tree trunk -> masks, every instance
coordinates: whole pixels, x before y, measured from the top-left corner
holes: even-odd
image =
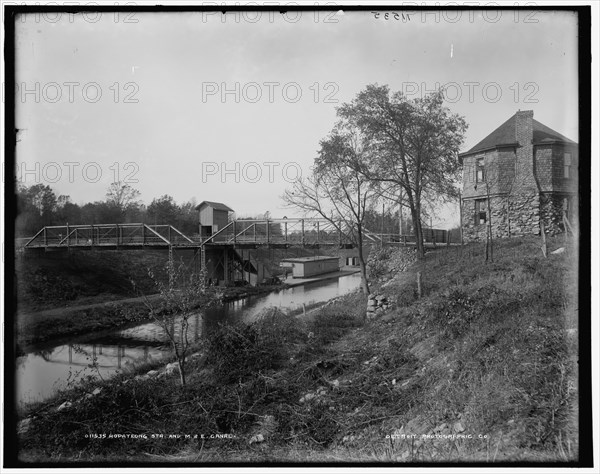
[[[489,237],[490,239],[489,232],[489,228],[490,227],[486,226],[486,237],[485,256],[485,262],[487,263],[489,260]]]
[[[415,237],[416,242],[417,254],[419,259],[424,259],[424,249],[422,229],[421,225],[420,216],[420,206],[417,201],[417,197],[410,188],[406,188],[407,197],[408,201],[413,222],[413,226]]]
[[[422,229],[419,210],[415,207],[411,206],[411,213],[413,221],[413,226],[415,234],[416,245],[418,258],[420,259],[424,258],[424,246]]]
[[[359,264],[361,276],[361,288],[364,294],[367,295],[370,293],[367,277],[367,269],[366,263],[364,258],[362,236],[362,228],[360,225],[358,228],[358,235],[357,239],[358,243],[357,247],[358,251]]]
[[[462,199],[462,195],[459,191],[459,208],[460,228],[460,242],[461,248],[464,244],[463,225],[463,214]]]
[[[366,265],[364,261],[364,257],[362,255],[362,251],[359,251],[359,263],[361,275],[361,288],[364,294],[367,295],[371,292],[370,291],[367,278],[367,272]]]
[[[178,368],[179,368],[181,387],[186,387],[185,367],[185,360],[182,359],[178,359]]]

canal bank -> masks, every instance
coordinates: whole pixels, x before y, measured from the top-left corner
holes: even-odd
[[[62,340],[60,344],[32,344],[17,360],[17,397],[24,402],[35,402],[46,398],[65,386],[89,375],[103,378],[110,377],[118,371],[129,369],[139,364],[152,363],[170,356],[170,349],[163,328],[154,321],[138,322],[121,329],[90,331],[84,335]],[[193,343],[199,343],[202,333],[217,329],[221,323],[254,322],[269,308],[277,308],[291,314],[301,314],[304,308],[311,309],[331,299],[349,293],[360,286],[360,277],[353,272],[333,276],[328,275],[302,282],[292,287],[260,296],[252,296],[227,303],[196,314],[189,319],[189,336]]]
[[[149,321],[147,303],[156,303],[160,295],[152,295],[129,298],[124,298],[83,305],[73,305],[33,312],[18,313],[14,322],[17,329],[17,355],[21,355],[31,351],[33,346],[42,344],[48,345],[55,341],[60,341],[67,337],[77,336],[104,330],[109,330],[127,327],[143,321]],[[339,278],[356,273],[359,270],[349,269],[308,278],[289,278],[279,285],[268,285],[256,287],[235,287],[223,288],[223,295],[222,300],[224,304],[276,292],[295,287]]]

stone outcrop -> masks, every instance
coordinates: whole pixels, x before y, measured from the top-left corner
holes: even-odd
[[[367,319],[372,319],[382,314],[390,307],[387,296],[381,294],[377,295],[371,293],[368,298],[367,309],[367,313],[366,315]]]

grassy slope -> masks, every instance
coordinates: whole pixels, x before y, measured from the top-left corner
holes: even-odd
[[[148,274],[148,267],[156,273],[166,265],[167,253],[163,251],[118,251],[104,250],[50,254],[42,256],[20,257],[16,263],[16,271],[18,306],[19,313],[24,313],[62,307],[108,301],[137,296],[131,283],[132,278],[143,292],[154,293],[154,285]]]
[[[356,293],[324,308],[313,321],[306,322],[278,314],[248,328],[224,329],[204,345],[205,357],[191,361],[188,388],[180,389],[177,375],[158,380],[106,383],[101,394],[58,413],[51,411],[52,403],[38,409],[31,431],[21,437],[21,459],[32,461],[56,460],[161,462],[258,461],[319,462],[352,461],[395,462],[456,460],[509,461],[568,461],[578,458],[576,414],[576,272],[571,251],[543,259],[537,239],[515,239],[497,243],[495,263],[484,263],[481,247],[468,246],[460,256],[456,248],[429,253],[425,261],[398,275],[383,290],[397,305],[375,321],[364,322],[366,298]],[[206,439],[89,440],[87,433],[204,434]],[[417,300],[415,272],[422,272],[424,296]],[[73,392],[59,396],[53,403],[82,396]],[[210,439],[215,433],[233,434],[233,439]],[[262,434],[265,442],[248,443],[257,434]],[[550,241],[551,250],[563,242]],[[447,438],[454,434],[473,438]],[[422,439],[423,434],[443,437]]]

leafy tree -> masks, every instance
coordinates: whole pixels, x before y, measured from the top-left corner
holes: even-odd
[[[57,216],[57,223],[64,224],[68,223],[73,224],[82,224],[81,210],[80,206],[76,204],[70,202],[66,202],[63,206],[58,209],[56,214]]]
[[[327,138],[320,142],[320,151],[314,162],[313,175],[305,179],[299,178],[294,184],[292,190],[287,190],[283,198],[288,205],[298,208],[308,214],[319,215],[327,220],[338,230],[345,233],[357,248],[361,275],[361,287],[364,293],[369,293],[365,259],[363,252],[364,225],[369,202],[375,194],[372,185],[359,170],[364,166],[365,155],[359,131],[346,123],[339,123]]]
[[[157,199],[155,197],[147,209],[147,217],[150,224],[166,224],[175,225],[180,216],[180,209],[177,205],[172,197],[168,195],[164,195]]]
[[[137,199],[140,195],[139,191],[131,187],[129,184],[120,181],[116,182],[113,182],[109,187],[106,194],[106,202],[113,205],[123,213],[130,205],[139,205],[140,201]]]
[[[369,85],[350,103],[343,104],[338,110],[338,116],[357,127],[365,135],[368,161],[359,169],[367,178],[391,187],[401,188],[408,203],[413,223],[419,257],[424,255],[423,235],[421,221],[424,199],[428,196],[450,197],[456,195],[459,169],[458,154],[467,126],[463,117],[451,113],[449,109],[443,106],[443,90],[438,91],[423,98],[409,100],[400,92],[391,93],[388,86]]]
[[[123,214],[119,208],[112,203],[98,201],[93,203],[88,203],[81,207],[81,212],[82,224],[92,225],[93,224],[102,224],[121,223],[123,219]]]
[[[192,235],[198,233],[198,211],[195,209],[197,205],[195,199],[193,199],[179,206],[179,214],[176,227],[182,232],[186,235]]]
[[[54,192],[50,186],[41,184],[36,184],[29,187],[20,184],[17,189],[18,214],[16,225],[16,230],[19,235],[30,235],[35,233],[45,226],[54,224],[55,214],[57,207],[57,198]]]

